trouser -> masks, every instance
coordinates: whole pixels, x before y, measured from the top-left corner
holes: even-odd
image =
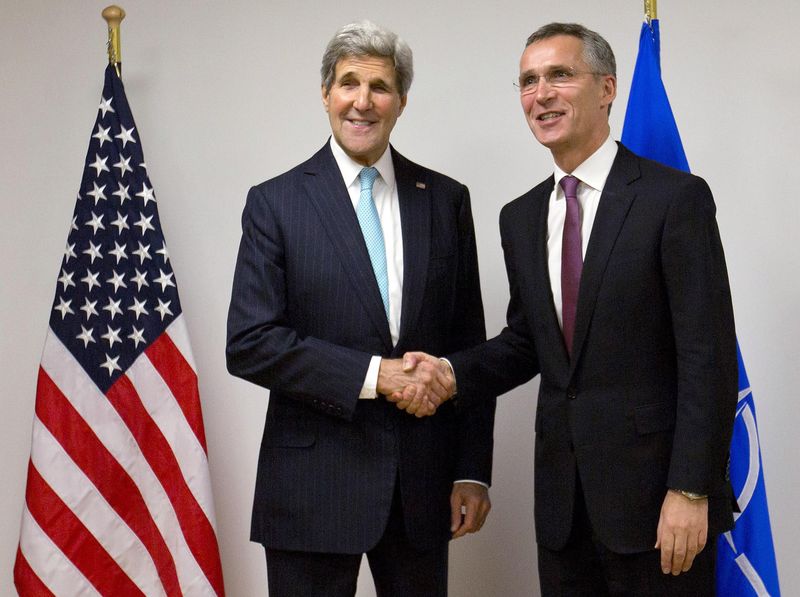
[[[587,513],[582,489],[578,481],[576,488],[575,509],[571,534],[566,546],[560,550],[552,550],[539,546],[538,553],[540,588],[543,597],[602,597],[606,596],[655,597],[663,596],[710,597],[715,596],[715,568],[717,536],[709,537],[706,546],[696,557],[690,570],[677,576],[662,574],[660,562],[660,551],[654,549],[643,553],[627,554],[614,553],[602,544],[594,535]]]
[[[422,551],[416,549],[409,542],[404,528],[403,515],[398,488],[396,487],[386,529],[378,544],[366,554],[375,585],[377,597],[447,597],[448,542],[444,541],[433,549]],[[353,597],[356,591],[357,579],[363,554],[340,554],[303,552],[266,549],[269,597]]]

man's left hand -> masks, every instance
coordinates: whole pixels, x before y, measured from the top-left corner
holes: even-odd
[[[469,533],[474,533],[480,530],[485,522],[491,508],[488,489],[481,484],[469,482],[454,483],[450,499],[451,507],[451,529],[453,540]]]
[[[691,500],[675,490],[670,489],[665,496],[657,529],[657,541],[654,548],[661,550],[661,567],[664,574],[678,575],[689,570],[697,554],[701,552],[706,545],[708,530],[708,498]]]

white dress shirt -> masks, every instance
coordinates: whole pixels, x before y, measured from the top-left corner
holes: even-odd
[[[384,237],[388,270],[389,292],[389,324],[393,346],[398,343],[402,302],[403,268],[403,245],[398,193],[390,149],[388,148],[372,166],[378,170],[379,174],[373,185],[373,199],[376,205]],[[360,172],[364,166],[351,159],[331,136],[330,144],[334,157],[341,172],[355,211],[360,199]],[[382,356],[377,355],[372,358],[358,399],[375,399],[377,395],[377,381]],[[458,479],[453,484],[466,483],[474,483],[489,488],[486,483],[469,479]]]
[[[399,202],[394,169],[389,146],[372,166],[377,169],[379,174],[374,183],[372,193],[383,231],[387,263],[389,291],[389,327],[393,345],[397,344],[399,335],[402,301],[403,273],[403,244]],[[360,180],[359,175],[364,166],[351,159],[331,136],[330,146],[348,191],[354,210],[356,210],[360,197]],[[373,355],[359,398],[364,399],[373,399],[377,397],[377,383],[381,357]]]
[[[570,174],[581,180],[577,190],[578,201],[580,205],[582,256],[585,257],[595,217],[606,180],[609,174],[618,150],[617,145],[610,135],[605,142],[588,158],[571,173],[566,173],[554,164],[555,186],[549,200],[547,235],[548,268],[552,293],[559,324],[563,328],[561,282],[562,237],[566,211],[566,198],[559,182],[565,176]]]

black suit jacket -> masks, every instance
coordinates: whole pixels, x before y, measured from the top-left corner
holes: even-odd
[[[407,531],[412,544],[424,549],[450,536],[449,496],[454,479],[490,481],[494,398],[484,395],[475,408],[461,409],[458,403],[445,403],[434,416],[417,420],[383,399],[358,400],[372,355],[397,357],[414,348],[440,355],[482,342],[485,334],[473,224],[467,188],[452,179],[419,166],[392,150],[400,207],[403,242],[404,276],[400,338],[393,348],[386,316],[357,217],[328,143],[303,164],[250,190],[242,219],[243,233],[236,268],[228,320],[227,360],[229,372],[271,390],[257,474],[251,539],[275,549],[346,553],[366,552],[378,542],[386,525],[395,484],[399,480]]]
[[[710,190],[703,180],[636,156],[621,145],[602,194],[585,257],[579,293],[572,359],[567,353],[555,312],[547,265],[547,216],[553,176],[502,209],[500,224],[511,295],[506,330],[478,348],[451,356],[460,391],[501,393],[542,373],[535,426],[535,518],[538,543],[554,550],[564,546],[571,528],[576,476],[580,478],[590,520],[601,541],[616,553],[639,552],[653,548],[660,511],[667,487],[710,494],[709,531],[714,535],[732,526],[730,483],[727,474],[727,460],[737,397],[737,368],[734,325],[727,273]]]

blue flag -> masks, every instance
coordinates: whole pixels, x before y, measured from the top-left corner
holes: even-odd
[[[721,596],[757,595],[762,596],[779,596],[780,592],[769,518],[760,449],[754,401],[741,354],[737,345],[739,379],[738,383],[739,393],[731,450],[730,476],[741,512],[733,514],[736,521],[733,531],[724,534],[718,542],[717,581],[717,594]]]
[[[768,596],[779,597],[780,593],[761,460],[754,401],[740,351],[737,344],[739,385],[739,396],[733,432],[730,459],[730,476],[741,512],[735,514],[735,528],[719,538],[717,548],[717,595],[721,597],[754,596]],[[689,168],[674,118],[661,77],[659,20],[654,19],[642,26],[639,48],[623,128],[622,143],[637,154],[687,172]]]

